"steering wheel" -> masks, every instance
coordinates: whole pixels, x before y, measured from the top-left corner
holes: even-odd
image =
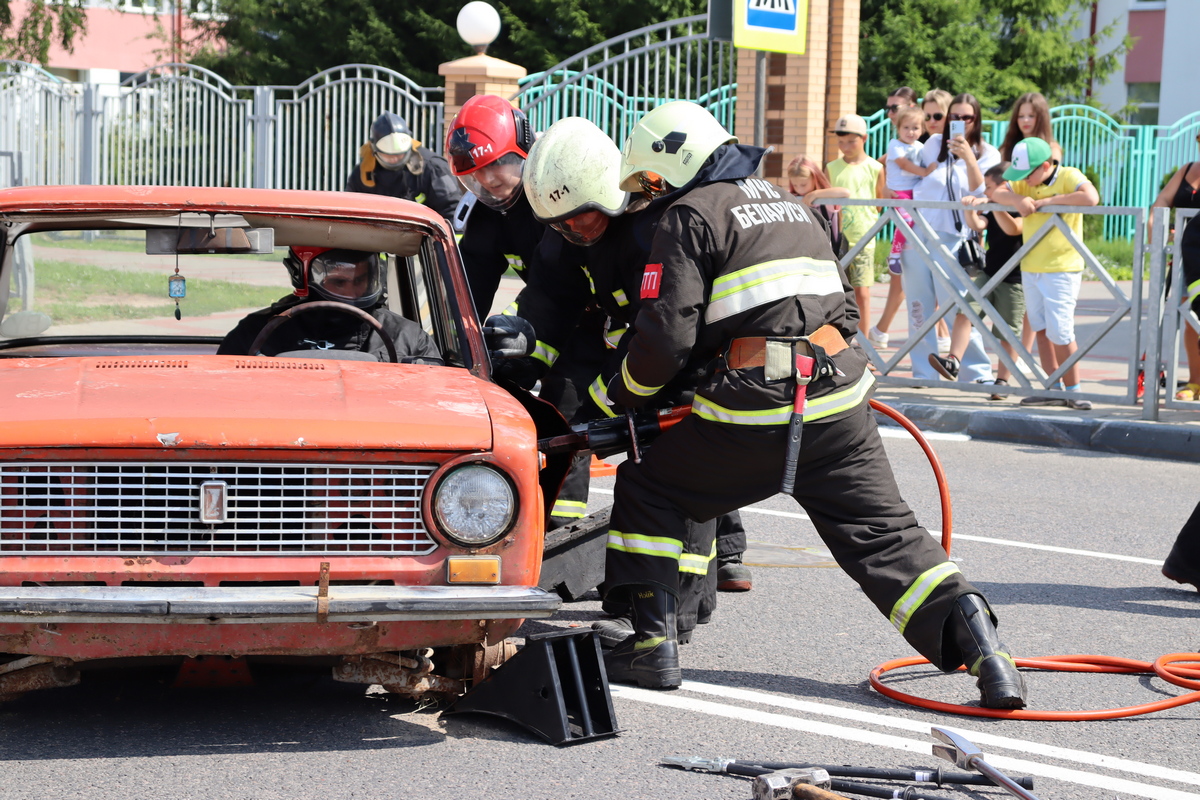
[[[393,341],[385,332],[381,322],[363,310],[350,304],[334,301],[312,301],[293,306],[272,317],[258,334],[249,349],[249,356],[259,355],[263,345],[274,331],[290,318],[319,309],[337,311],[359,317],[362,321],[366,322],[378,332],[386,347],[391,363],[399,363],[398,355]]]

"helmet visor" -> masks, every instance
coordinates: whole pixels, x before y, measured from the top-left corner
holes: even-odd
[[[521,193],[521,184],[525,159],[514,153],[509,153],[487,165],[467,174],[458,176],[460,182],[466,190],[474,194],[486,205],[498,210],[505,210],[515,204]]]
[[[313,258],[310,268],[310,287],[327,299],[351,304],[361,308],[369,308],[377,303],[382,293],[382,273],[378,255],[359,251],[333,250]]]
[[[599,240],[607,230],[609,217],[601,211],[595,210],[590,210],[551,224],[552,228],[561,233],[567,241],[580,246],[590,246]]]
[[[401,133],[393,133],[383,137],[373,144],[374,155],[379,164],[385,168],[391,170],[398,169],[406,163],[412,152],[412,139],[409,135]]]

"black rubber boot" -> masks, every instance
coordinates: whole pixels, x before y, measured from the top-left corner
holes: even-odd
[[[1000,642],[987,605],[979,594],[967,594],[958,598],[949,620],[954,640],[960,650],[969,674],[976,676],[983,707],[997,709],[1018,709],[1026,706],[1026,689],[1024,679],[1004,646]]]
[[[612,649],[605,652],[604,659],[609,680],[618,683],[632,683],[650,689],[673,689],[682,685],[676,631],[676,597],[662,588],[641,585],[630,587],[634,634]]]
[[[602,648],[609,649],[617,646],[635,633],[631,615],[598,620],[592,624],[592,628],[597,631]],[[679,645],[689,644],[694,630],[685,630],[679,629],[677,633],[677,641]]]

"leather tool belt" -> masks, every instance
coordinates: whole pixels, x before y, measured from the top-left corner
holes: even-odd
[[[767,381],[776,381],[795,377],[795,355],[813,358],[824,356],[831,357],[849,346],[835,326],[825,324],[808,336],[802,337],[739,337],[731,342],[724,355],[726,369],[745,369],[763,367]]]

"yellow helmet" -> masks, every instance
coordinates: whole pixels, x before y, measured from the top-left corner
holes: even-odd
[[[640,188],[642,173],[655,173],[673,187],[683,187],[693,179],[709,156],[719,147],[728,143],[737,143],[738,139],[725,130],[712,114],[702,106],[688,101],[671,101],[651,110],[635,125],[623,147],[620,189],[633,192]]]

